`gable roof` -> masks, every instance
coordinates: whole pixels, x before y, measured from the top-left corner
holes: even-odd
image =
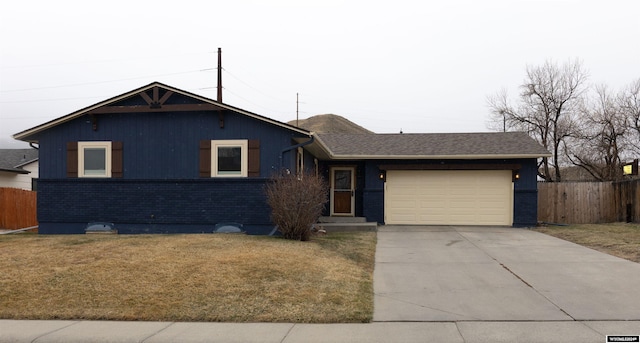
[[[133,90],[87,107],[37,126],[12,135],[14,139],[30,142],[38,142],[34,135],[50,128],[64,123],[90,113],[119,113],[127,112],[127,109],[116,106],[108,107],[123,100],[137,96],[141,96],[150,104],[147,106],[133,106],[136,110],[146,108],[147,112],[161,111],[161,107],[153,106],[163,102],[163,99],[152,99],[145,93],[150,90],[154,90],[154,95],[158,94],[157,89],[161,89],[169,96],[174,93],[192,98],[202,103],[191,105],[192,110],[228,110],[268,123],[288,129],[306,136],[312,135],[309,131],[263,116],[247,111],[198,95],[154,81],[153,83]]]
[[[409,134],[316,134],[316,143],[309,147],[310,151],[321,158],[342,160],[351,159],[489,159],[512,158],[534,158],[550,156],[549,152],[524,132],[493,132],[489,133],[445,133]]]
[[[17,173],[22,174],[27,174],[30,172],[21,168],[30,163],[34,162],[38,160],[38,150],[34,149],[0,149],[0,171],[4,171]]]

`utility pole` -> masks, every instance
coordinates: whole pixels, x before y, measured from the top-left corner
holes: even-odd
[[[222,102],[222,65],[221,52],[221,48],[218,48],[218,58],[217,79],[217,100],[218,102]]]
[[[299,115],[299,93],[296,93],[296,127],[298,127]]]
[[[217,101],[222,104],[222,64],[221,53],[221,49],[219,46],[218,51],[218,57],[217,80]],[[223,112],[220,108],[218,111],[218,119],[220,129],[224,128],[224,114]]]

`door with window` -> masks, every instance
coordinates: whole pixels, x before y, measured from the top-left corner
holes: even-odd
[[[332,216],[354,216],[355,194],[355,167],[332,167],[330,172],[331,178],[330,203]]]

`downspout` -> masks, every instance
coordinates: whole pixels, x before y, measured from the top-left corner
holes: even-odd
[[[280,169],[284,168],[283,167],[283,157],[286,152],[296,149],[299,147],[302,147],[310,144],[314,142],[315,138],[315,137],[312,133],[310,140],[293,146],[288,147],[282,150],[280,156],[279,155],[280,163]]]
[[[34,149],[39,150],[39,147],[34,146],[34,143],[33,142],[29,142],[29,146],[33,148]]]

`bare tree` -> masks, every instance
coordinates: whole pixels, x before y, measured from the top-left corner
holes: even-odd
[[[640,77],[626,87],[618,96],[618,105],[620,110],[627,119],[629,133],[626,137],[635,154],[640,154]]]
[[[564,161],[565,140],[573,135],[577,128],[576,119],[582,94],[586,89],[588,74],[583,68],[580,61],[576,60],[564,63],[560,66],[550,61],[545,62],[542,66],[526,66],[526,78],[520,87],[521,91],[517,102],[515,106],[510,103],[505,90],[501,91],[494,96],[488,97],[487,102],[490,109],[493,128],[499,127],[502,122],[504,130],[514,130],[527,132],[552,154],[551,158],[543,158],[539,167],[538,175],[547,181],[562,181],[560,167]]]
[[[581,119],[579,123],[579,129],[575,132],[574,139],[566,150],[567,156],[572,163],[584,169],[596,179],[600,181],[610,181],[622,179],[622,157],[626,150],[625,137],[628,128],[627,119],[616,102],[616,96],[611,93],[605,84],[595,88],[595,96],[585,99],[581,111]]]

